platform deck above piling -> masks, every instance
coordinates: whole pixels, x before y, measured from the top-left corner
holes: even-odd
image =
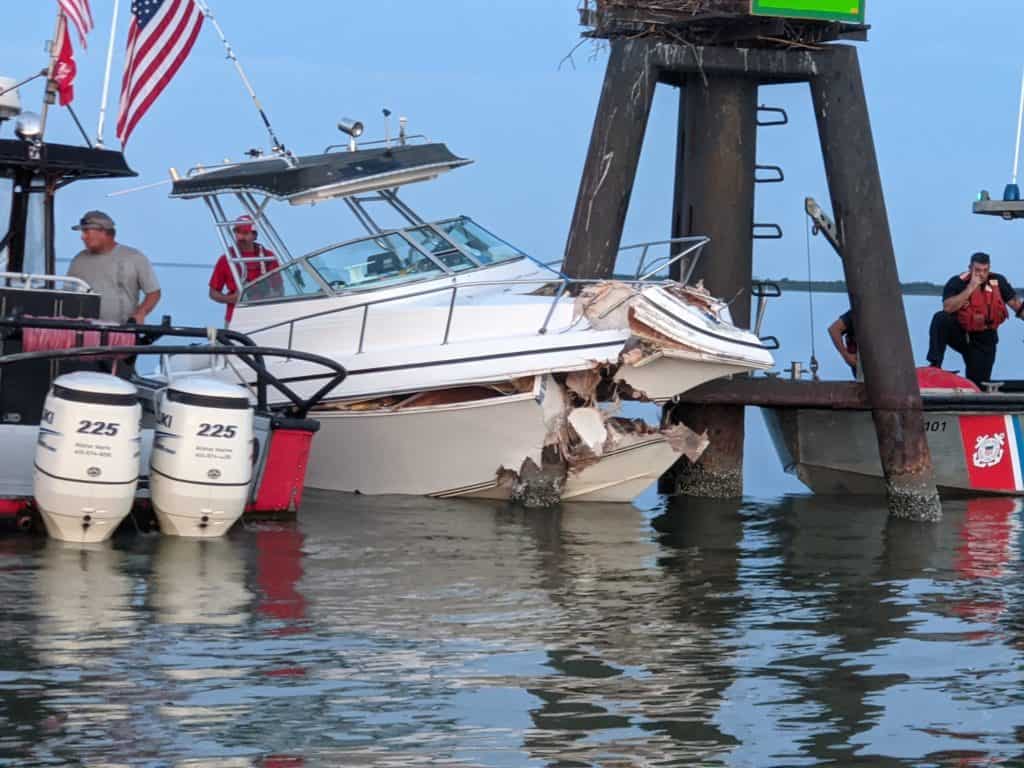
[[[733,379],[716,380],[686,392],[678,398],[680,402],[701,405],[729,405],[771,407],[816,408],[846,410],[871,410],[864,383],[829,381],[796,381],[774,377],[738,377]]]

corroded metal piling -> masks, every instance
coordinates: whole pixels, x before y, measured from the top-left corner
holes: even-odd
[[[844,244],[844,265],[861,346],[861,357],[893,514],[927,521],[941,514],[931,466],[902,299],[856,51],[848,46],[807,46],[845,37],[863,38],[866,27],[805,23],[801,47],[765,47],[764,22],[739,15],[720,23],[703,18],[699,24],[682,18],[672,22],[674,43],[650,31],[653,22],[607,7],[592,35],[611,39],[611,53],[568,240],[564,270],[572,277],[601,278],[612,276],[656,82],[682,86],[679,151],[672,235],[709,234],[713,239],[696,274],[715,295],[730,301],[735,324],[749,328],[757,101],[758,85],[788,82],[810,82],[835,215]],[[708,429],[712,444],[700,464],[678,467],[678,479],[662,485],[694,495],[724,497],[742,494],[743,419],[740,408],[731,404],[686,402],[669,414],[697,430]],[[718,43],[727,39],[753,41],[750,48]],[[795,28],[789,23],[771,34],[785,35]]]
[[[564,272],[575,278],[607,278],[612,276],[637,168],[657,80],[645,46],[617,39],[611,43],[611,51],[568,238]]]
[[[819,71],[810,84],[836,224],[842,244],[843,265],[857,331],[860,357],[877,432],[879,451],[893,515],[922,520],[938,520],[941,513],[924,426],[921,401],[863,84],[856,48],[835,45],[818,55]]]
[[[750,291],[752,272],[758,89],[758,80],[738,74],[689,75],[680,94],[680,117],[672,227],[672,237],[703,234],[711,238],[693,274],[693,280],[703,280],[705,287],[715,296],[733,300],[729,307],[736,326],[750,328]],[[683,423],[700,434],[707,430],[711,444],[697,463],[681,458],[661,486],[691,496],[714,498],[736,498],[743,494],[744,407],[738,406],[683,405],[668,409],[667,418]],[[672,276],[679,280],[679,268]]]

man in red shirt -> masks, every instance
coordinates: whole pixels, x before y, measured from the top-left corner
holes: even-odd
[[[225,326],[229,325],[234,307],[238,300],[240,292],[228,261],[229,257],[238,271],[245,275],[242,288],[256,279],[279,266],[273,253],[256,242],[257,235],[251,216],[245,215],[236,219],[233,228],[236,247],[231,249],[230,254],[222,254],[216,264],[209,283],[209,295],[212,300],[226,305],[225,316]],[[238,258],[240,253],[242,259],[254,259],[251,261],[243,261]]]

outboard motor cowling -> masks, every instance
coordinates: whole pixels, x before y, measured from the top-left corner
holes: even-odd
[[[190,376],[173,381],[160,397],[151,460],[150,485],[153,506],[163,534],[193,537],[213,537],[223,535],[244,512],[253,475],[253,412],[247,390],[208,376]]]
[[[36,448],[33,481],[34,497],[49,535],[54,538],[73,542],[98,542],[108,538],[132,509],[138,480],[141,442],[140,431],[141,408],[134,385],[111,374],[81,371],[60,376],[55,379],[45,401]]]

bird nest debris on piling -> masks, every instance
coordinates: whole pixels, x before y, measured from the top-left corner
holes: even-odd
[[[625,37],[658,37],[680,43],[699,45],[724,45],[744,47],[816,48],[823,43],[843,39],[866,39],[867,25],[837,22],[752,15],[750,0],[580,0],[580,17],[582,26],[589,27],[583,37],[609,39]]]
[[[750,0],[585,0],[585,4],[600,12],[615,8],[621,8],[652,11],[676,14],[683,16],[712,15],[749,15],[751,6]]]

